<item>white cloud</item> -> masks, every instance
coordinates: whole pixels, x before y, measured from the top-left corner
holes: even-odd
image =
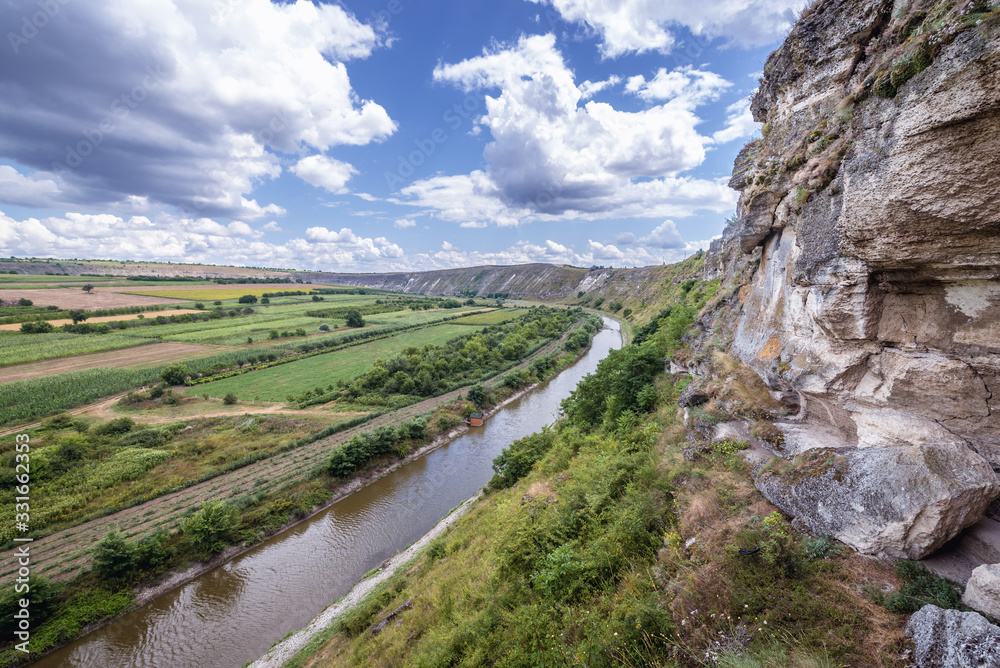
[[[324,154],[339,145],[364,145],[392,135],[396,125],[376,101],[360,99],[351,86],[346,61],[366,57],[382,43],[382,36],[337,5],[300,0],[282,3],[260,0],[205,2],[201,0],[110,0],[99,3],[61,3],[60,15],[46,26],[43,34],[22,48],[21,65],[0,65],[0,156],[18,165],[22,173],[34,173],[34,190],[0,188],[0,201],[37,206],[64,204],[122,212],[132,197],[201,215],[251,220],[284,212],[279,206],[255,201],[250,195],[259,184],[281,175],[280,153],[303,156],[298,168],[316,185],[342,188],[351,168],[343,163],[309,163],[309,154]],[[39,10],[36,0],[9,0],[6,16],[29,16]],[[53,190],[51,171],[61,176],[58,193]],[[33,90],[27,98],[20,91]]]
[[[600,35],[602,52],[608,57],[614,57],[630,52],[656,51],[669,54],[678,43],[677,27],[684,27],[696,36],[708,39],[719,37],[743,46],[759,46],[773,42],[786,34],[807,0],[702,0],[698,2],[679,2],[659,0],[529,0],[538,4],[552,5],[567,21],[585,24]]]
[[[412,228],[416,226],[416,221],[412,219],[402,218],[395,221],[394,226],[398,229]]]
[[[522,37],[516,44],[485,51],[484,55],[457,63],[439,65],[434,72],[435,80],[450,82],[468,91],[481,88],[500,90],[498,97],[486,96],[486,113],[478,122],[489,129],[494,140],[483,151],[489,167],[466,175],[436,176],[409,185],[395,202],[421,207],[445,221],[513,226],[529,220],[595,219],[619,216],[683,216],[705,208],[721,212],[731,208],[736,198],[723,182],[699,180],[681,175],[704,162],[706,138],[698,134],[695,108],[713,100],[730,84],[715,74],[690,68],[658,73],[650,83],[642,77],[630,79],[631,90],[652,104],[649,108],[634,112],[622,112],[606,103],[585,101],[586,93],[603,84],[577,85],[551,35]]]
[[[712,136],[712,141],[717,144],[721,144],[751,136],[760,130],[762,124],[755,121],[752,115],[749,100],[741,100],[727,107],[727,119],[725,128],[716,132]]]
[[[580,84],[579,88],[583,99],[589,99],[598,93],[610,87],[616,86],[622,81],[619,76],[614,75],[603,81],[593,82],[587,80]]]
[[[291,169],[298,177],[314,186],[323,188],[332,193],[346,193],[345,185],[357,171],[349,164],[321,155],[313,155],[302,159]]]
[[[284,231],[279,225],[276,221],[271,221],[267,223],[267,224],[260,228],[262,232],[275,233]]]
[[[60,189],[55,180],[36,176],[25,176],[9,165],[0,165],[0,201],[29,207],[36,206],[58,199],[60,195]]]
[[[650,247],[660,249],[676,249],[685,247],[685,243],[677,230],[674,221],[668,220],[653,230],[649,235],[638,240],[638,243]]]
[[[0,211],[0,246],[4,252],[20,256],[102,258],[120,258],[252,266],[317,268],[335,271],[366,271],[406,267],[406,257],[401,247],[385,237],[368,238],[357,235],[349,227],[336,231],[321,227],[310,227],[305,234],[278,245],[262,241],[264,228],[270,228],[271,223],[258,230],[238,220],[225,225],[206,218],[185,218],[162,215],[154,221],[142,216],[123,217],[107,214],[95,215],[68,213],[62,217],[16,220]]]

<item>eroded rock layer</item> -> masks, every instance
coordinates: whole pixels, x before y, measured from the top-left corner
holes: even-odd
[[[747,146],[739,156],[731,185],[741,191],[738,222],[711,251],[707,266],[719,269],[737,248],[754,259],[739,299],[742,304],[732,349],[777,391],[797,393],[802,410],[784,426],[786,455],[817,448],[849,448],[851,459],[863,460],[865,448],[941,450],[943,460],[969,462],[964,482],[979,490],[971,513],[961,492],[946,510],[934,501],[940,527],[930,533],[952,536],[983,514],[980,506],[1000,494],[995,471],[1000,471],[1000,202],[1000,13],[992,2],[893,2],[881,0],[820,0],[805,14],[782,47],[768,59],[762,84],[752,106],[756,120],[764,124],[764,138]],[[862,551],[922,556],[941,543],[936,538],[917,551],[910,544],[854,543]],[[889,466],[879,474],[889,488],[913,473]],[[795,514],[818,516],[819,509],[798,507]]]

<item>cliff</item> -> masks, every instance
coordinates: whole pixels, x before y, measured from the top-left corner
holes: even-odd
[[[1000,18],[996,2],[821,0],[808,9],[780,49],[770,56],[751,110],[764,129],[762,138],[743,148],[730,185],[740,191],[738,224],[713,246],[705,263],[708,275],[741,273],[731,349],[777,392],[800,405],[796,417],[780,423],[787,457],[822,449],[829,465],[790,478],[763,471],[757,484],[770,499],[817,532],[832,534],[865,553],[922,558],[977,521],[1000,490],[1000,249]]]

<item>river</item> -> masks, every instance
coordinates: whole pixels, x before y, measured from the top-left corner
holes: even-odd
[[[560,403],[611,350],[621,346],[619,323],[606,318],[589,351],[576,364],[498,412],[482,428],[474,428],[456,440],[401,468],[234,559],[32,664],[33,668],[237,668],[259,657],[289,632],[302,628],[326,607],[347,593],[367,572],[420,538],[453,508],[476,493],[492,477],[491,461],[510,443],[554,422]]]

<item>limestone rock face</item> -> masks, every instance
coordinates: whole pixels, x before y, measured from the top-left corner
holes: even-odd
[[[996,619],[1000,619],[1000,564],[991,564],[981,566],[975,569],[967,585],[963,600],[964,604]]]
[[[765,124],[764,136],[741,152],[731,184],[741,191],[738,224],[711,248],[705,265],[715,274],[738,251],[753,254],[739,297],[739,316],[731,349],[776,391],[797,393],[801,409],[797,418],[781,426],[789,456],[816,448],[852,448],[851,464],[862,465],[867,454],[949,452],[948,461],[968,464],[961,479],[985,495],[1000,493],[995,472],[1000,470],[1000,220],[1000,30],[995,26],[977,28],[961,14],[965,5],[954,2],[955,22],[942,21],[932,13],[948,3],[871,0],[825,0],[814,4],[767,63],[762,85],[752,105],[756,120]],[[924,550],[900,533],[894,549],[883,539],[857,542],[882,553],[915,554]],[[922,515],[950,525],[925,531],[934,536],[957,533],[957,515],[933,510]],[[895,535],[890,514],[879,532],[860,513],[857,534]]]
[[[914,662],[918,668],[1000,668],[1000,627],[991,624],[979,614],[972,612],[965,613],[954,610],[945,610],[932,605],[927,605],[911,616],[905,633],[913,640],[915,647]]]
[[[798,466],[763,468],[756,476],[756,485],[769,500],[816,534],[832,536],[861,552],[885,557],[917,559],[928,555],[980,518],[985,509],[1000,490],[987,463],[964,446],[920,446],[886,447],[874,449],[847,448],[811,451]]]

